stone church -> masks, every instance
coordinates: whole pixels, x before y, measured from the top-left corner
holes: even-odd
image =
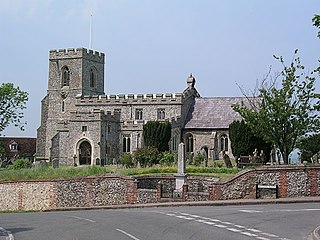
[[[59,159],[60,163],[70,165],[92,165],[104,163],[108,164],[119,158],[122,154],[131,153],[144,146],[143,139],[143,125],[150,120],[157,121],[169,121],[172,125],[172,130],[170,144],[170,150],[176,152],[180,142],[184,142],[186,146],[186,152],[193,155],[199,153],[205,154],[208,160],[220,159],[223,151],[232,157],[228,129],[230,123],[241,118],[237,113],[232,110],[231,105],[235,103],[239,103],[244,99],[240,97],[213,97],[207,98],[201,97],[195,87],[196,79],[191,75],[186,79],[187,86],[181,93],[151,94],[130,94],[108,95],[104,94],[104,69],[105,57],[104,53],[94,51],[83,48],[69,49],[51,50],[49,54],[49,63],[48,86],[47,94],[41,102],[41,125],[37,131],[37,159],[43,159],[48,160]]]

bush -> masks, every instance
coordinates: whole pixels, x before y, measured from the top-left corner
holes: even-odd
[[[202,154],[198,153],[195,157],[193,157],[192,161],[192,165],[196,166],[200,166],[204,161],[204,156]]]
[[[161,154],[160,161],[160,165],[162,166],[166,166],[170,167],[173,166],[177,158],[177,153],[173,153],[173,152],[166,151]]]
[[[136,167],[136,163],[133,159],[131,154],[124,154],[126,155],[122,155],[120,158],[120,164],[121,164],[127,168],[131,168]]]
[[[223,167],[223,163],[218,161],[214,161],[213,163],[213,167],[218,168],[222,168]]]
[[[31,166],[31,164],[29,160],[25,159],[19,159],[15,161],[14,162],[12,166],[13,166],[12,168],[16,170],[22,169],[25,168],[30,168]]]
[[[189,152],[187,152],[185,156],[186,156],[186,164],[188,164],[192,165],[193,163],[193,154]]]
[[[145,167],[150,167],[154,165],[159,163],[159,152],[157,148],[153,147],[145,147],[147,148],[142,148],[135,151],[134,154],[134,158],[138,163],[139,161],[140,166],[144,168]]]

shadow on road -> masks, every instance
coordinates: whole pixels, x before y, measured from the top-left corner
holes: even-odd
[[[29,231],[33,229],[34,228],[26,228],[20,227],[22,228],[7,228],[5,229],[13,234],[21,232]]]

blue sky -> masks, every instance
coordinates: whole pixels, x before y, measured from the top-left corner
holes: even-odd
[[[320,57],[320,41],[316,36],[316,31],[311,22],[313,15],[320,12],[320,0],[314,0],[175,0],[12,0],[0,0],[0,44],[1,48],[0,67],[0,83],[11,82],[29,93],[29,101],[24,116],[28,124],[24,133],[12,127],[7,128],[3,134],[7,136],[36,136],[36,130],[40,124],[40,103],[47,91],[48,65],[48,53],[50,49],[89,47],[90,14],[92,14],[92,49],[106,53],[105,90],[106,94],[133,93],[171,93],[182,92],[186,86],[186,78],[191,72],[197,78],[196,87],[202,96],[210,97],[217,96],[242,96],[237,84],[244,89],[253,89],[257,81],[263,78],[271,65],[274,72],[281,68],[273,58],[273,54],[283,56],[287,61],[291,60],[294,50],[298,49],[303,64],[309,69],[315,68]]]

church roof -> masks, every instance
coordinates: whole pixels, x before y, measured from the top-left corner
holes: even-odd
[[[246,102],[246,98],[242,97],[215,97],[213,98],[195,98],[195,103],[190,109],[187,116],[184,129],[218,129],[229,128],[229,124],[236,120],[241,120],[241,116],[231,108],[232,104],[240,103],[242,102]]]

